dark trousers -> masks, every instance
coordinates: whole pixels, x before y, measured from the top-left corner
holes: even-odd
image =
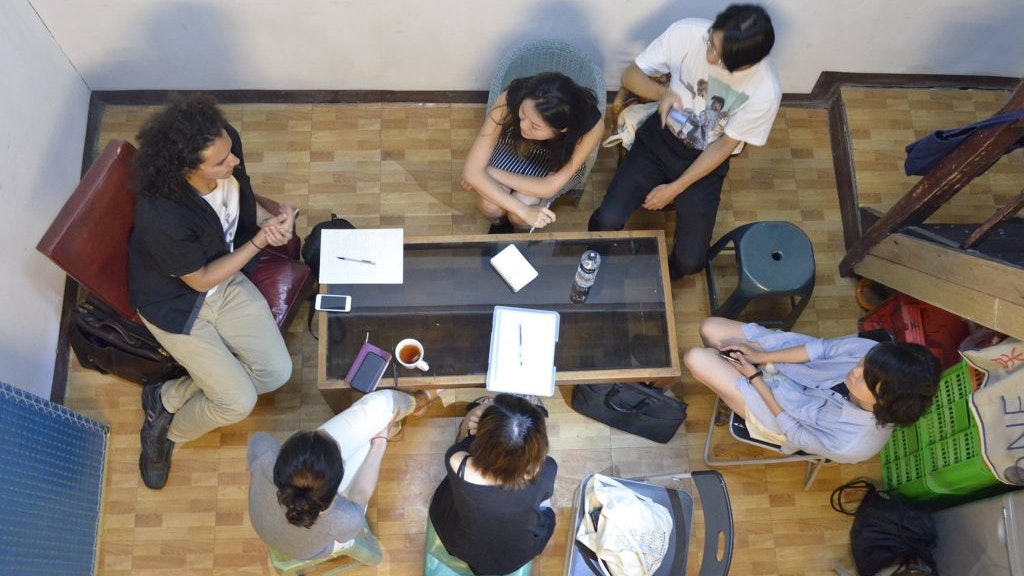
[[[637,131],[635,142],[617,170],[600,207],[592,214],[588,227],[591,231],[621,230],[633,212],[642,205],[645,198],[656,186],[674,181],[696,160],[702,151],[688,147],[660,125],[660,117],[655,113]],[[713,171],[693,184],[675,198],[676,224],[673,250],[669,258],[670,276],[674,278],[699,272],[704,266],[717,215],[722,186],[729,167],[728,159]]]

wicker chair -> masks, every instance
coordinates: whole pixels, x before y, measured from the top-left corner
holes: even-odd
[[[512,80],[545,72],[558,72],[566,75],[579,85],[591,89],[597,97],[603,121],[607,96],[603,72],[589,57],[576,47],[560,41],[544,40],[526,44],[515,49],[502,60],[498,67],[490,89],[487,105],[488,111],[498,96],[505,90]],[[573,198],[573,205],[577,207],[583,192],[582,187],[595,163],[598,153],[599,145],[590,154],[585,164],[584,176],[579,189],[569,191],[564,194]]]

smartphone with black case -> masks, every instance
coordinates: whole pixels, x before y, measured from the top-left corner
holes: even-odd
[[[366,393],[372,392],[377,386],[392,358],[390,353],[369,343],[364,343],[357,356],[345,379],[353,389]]]

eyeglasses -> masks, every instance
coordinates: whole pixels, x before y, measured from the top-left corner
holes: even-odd
[[[706,49],[709,58],[714,58],[715,60],[714,64],[721,65],[722,61],[721,55],[718,48],[715,47],[713,40],[713,29],[709,28],[707,32]]]

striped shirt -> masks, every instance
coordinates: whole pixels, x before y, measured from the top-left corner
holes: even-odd
[[[526,156],[522,156],[516,151],[510,130],[504,130],[492,153],[488,165],[495,168],[516,174],[534,177],[545,177],[551,172],[548,168],[550,153],[547,149],[541,146],[533,146]],[[563,194],[581,186],[586,167],[585,162],[565,186],[554,196],[549,199],[554,200]],[[595,108],[591,110],[591,127],[601,120],[600,111]]]

